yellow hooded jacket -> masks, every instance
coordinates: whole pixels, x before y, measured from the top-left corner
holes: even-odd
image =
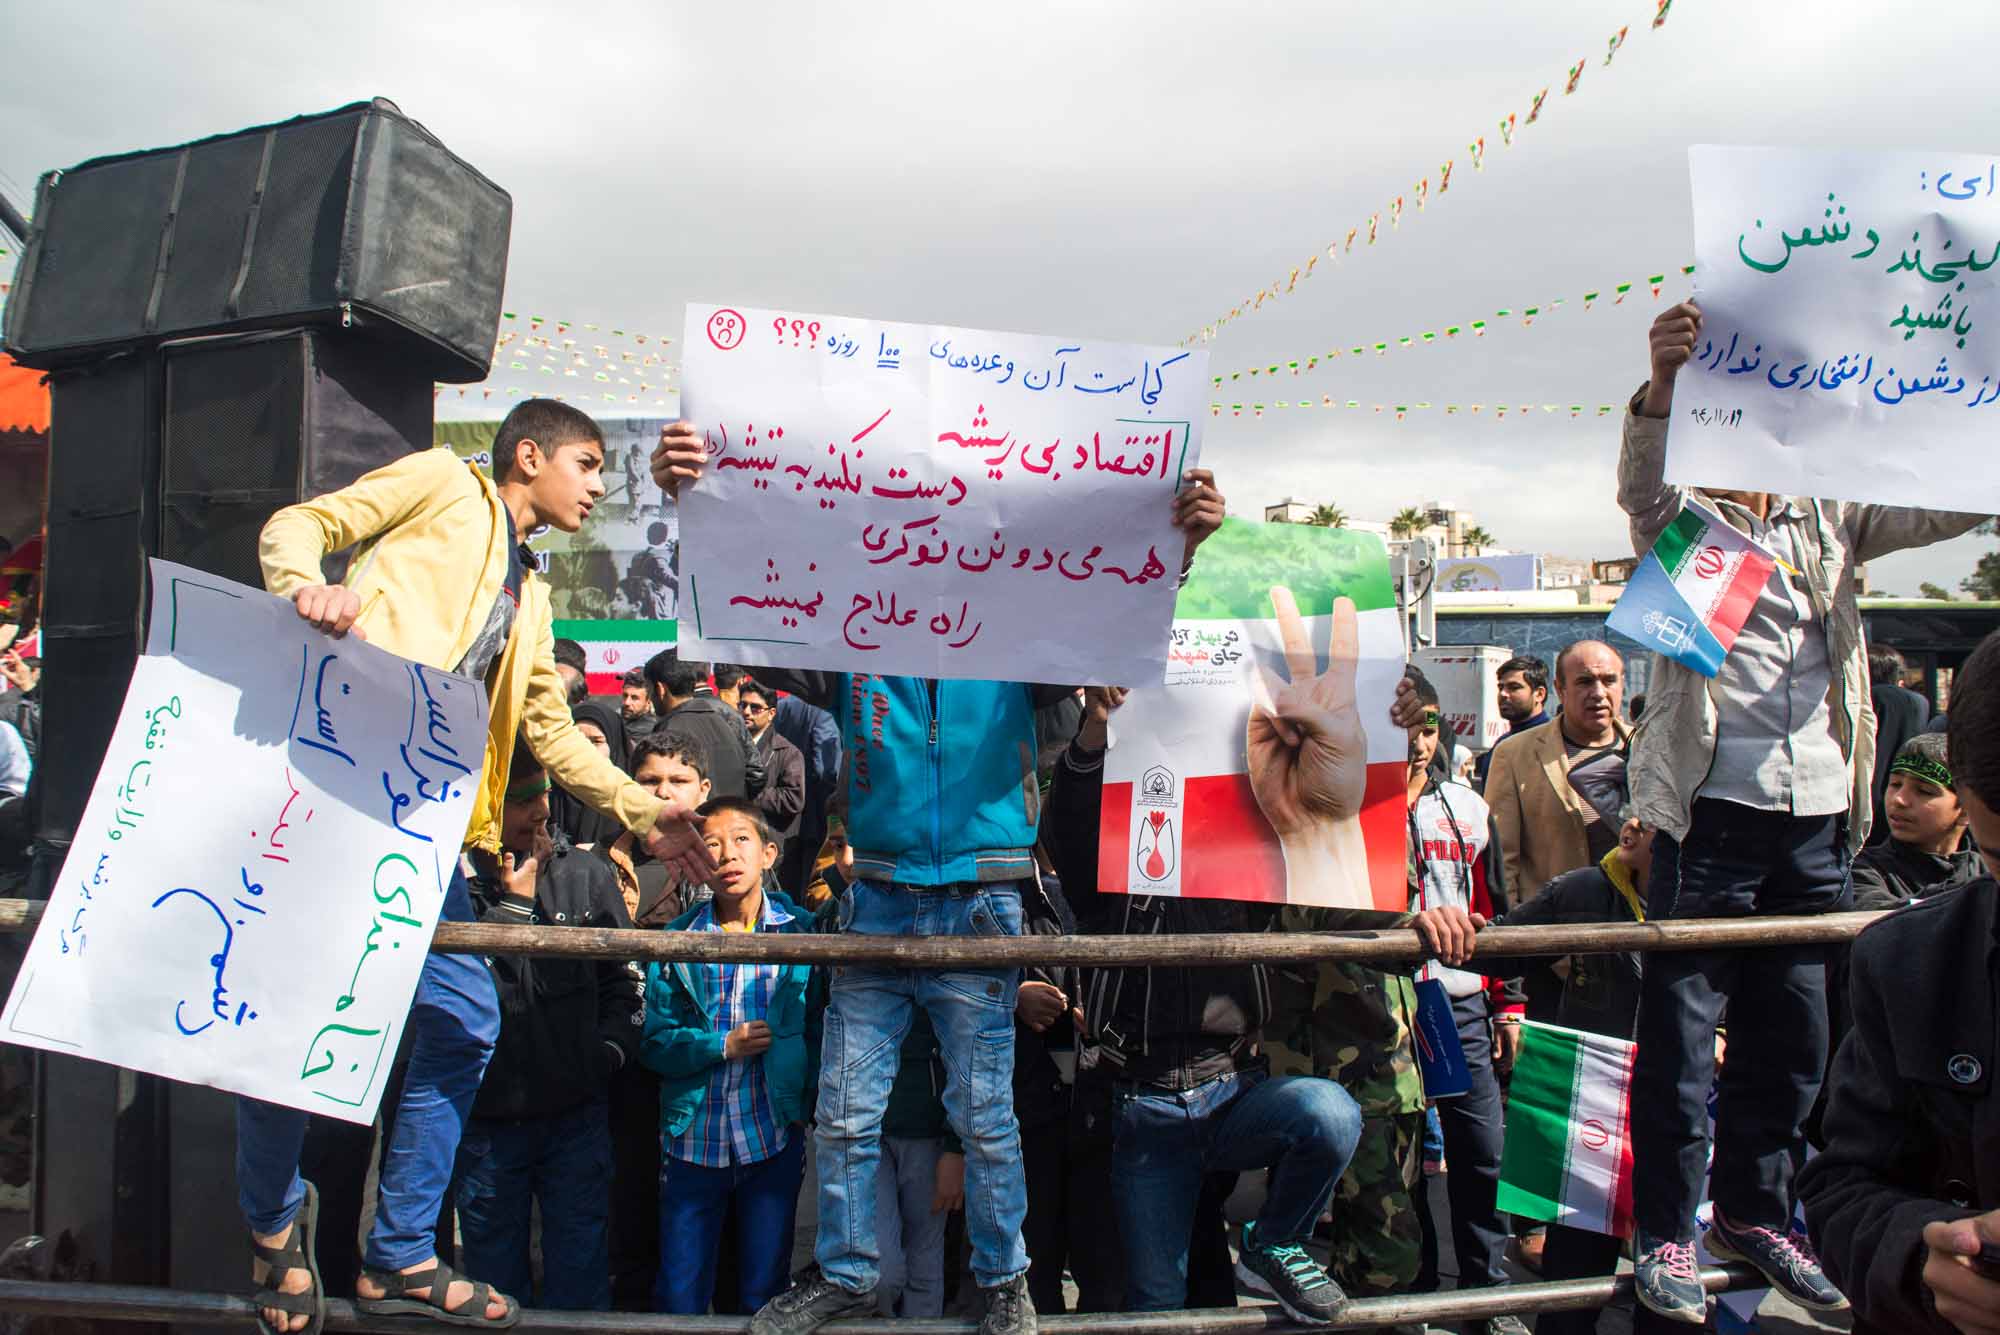
[[[362,603],[355,623],[370,643],[418,663],[450,672],[462,661],[499,595],[508,564],[508,523],[495,486],[481,470],[441,448],[414,452],[332,493],[277,511],[261,530],[260,557],[267,590],[287,598],[301,587],[324,583],[323,557],[356,544],[345,582]],[[501,812],[517,729],[557,784],[643,837],[665,804],[620,771],[575,730],[555,660],[548,588],[531,568],[525,576],[509,638],[489,675],[490,721],[481,784],[465,843],[497,853]]]

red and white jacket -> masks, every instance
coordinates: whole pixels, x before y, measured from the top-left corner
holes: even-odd
[[[1408,811],[1410,912],[1454,906],[1491,920],[1506,908],[1489,879],[1489,868],[1498,864],[1489,808],[1479,793],[1455,779],[1432,782]],[[1483,990],[1490,992],[1493,1013],[1520,1013],[1525,1007],[1512,981],[1448,967],[1432,959],[1417,972],[1418,979],[1439,978],[1450,996],[1463,999]]]

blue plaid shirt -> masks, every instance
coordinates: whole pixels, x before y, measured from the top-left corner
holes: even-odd
[[[779,1153],[788,1145],[789,1129],[777,1122],[768,1092],[761,1055],[722,1062],[711,1074],[702,1107],[685,1131],[665,1148],[675,1159],[709,1168],[758,1163]],[[772,964],[726,963],[710,966],[717,971],[714,1031],[725,1034],[744,1023],[766,1019],[783,966]],[[758,930],[788,922],[792,919],[765,896]],[[710,901],[687,927],[691,931],[720,931]]]

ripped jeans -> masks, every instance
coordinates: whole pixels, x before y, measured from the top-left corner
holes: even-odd
[[[819,1195],[816,1259],[826,1278],[855,1293],[870,1291],[880,1279],[880,1250],[876,1225],[882,1122],[914,1006],[922,1005],[930,1016],[949,1075],[943,1099],[951,1126],[964,1143],[966,1216],[974,1276],[980,1287],[994,1287],[1026,1273],[1029,1263],[1022,1231],[1028,1205],[1018,1126],[1013,1107],[1014,1010],[1019,970],[918,971],[845,965],[834,970],[826,1015],[817,1110],[816,1153]],[[918,887],[863,880],[850,887],[841,905],[842,930],[877,935],[1014,937],[1022,932],[1022,896],[1016,883]]]

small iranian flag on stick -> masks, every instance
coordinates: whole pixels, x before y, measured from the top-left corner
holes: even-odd
[[[1769,550],[1701,505],[1690,502],[1664,531],[1638,566],[1608,620],[1608,627],[1710,678],[1715,676],[1778,561]]]
[[[1497,1204],[1501,1211],[1619,1237],[1629,1236],[1632,1227],[1629,1098],[1635,1043],[1527,1021],[1523,1043],[1512,1078]]]

